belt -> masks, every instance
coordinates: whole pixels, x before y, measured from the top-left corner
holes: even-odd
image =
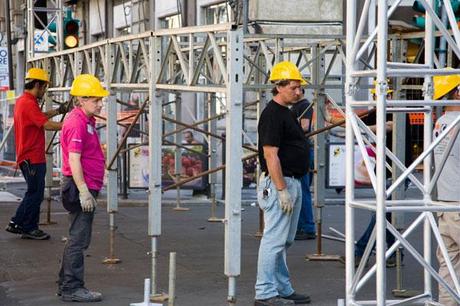
[[[303,175],[302,176],[294,175],[283,175],[283,177],[287,177],[296,179],[300,180]],[[263,171],[262,173],[265,177],[269,177],[269,174],[267,172]]]

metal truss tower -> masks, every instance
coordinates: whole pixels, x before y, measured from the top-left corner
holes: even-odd
[[[458,279],[440,235],[434,214],[436,212],[460,212],[458,203],[450,204],[433,200],[431,195],[442,168],[432,173],[431,159],[433,150],[446,135],[452,131],[458,133],[460,118],[456,120],[441,133],[436,139],[432,140],[433,121],[432,116],[434,106],[460,105],[459,100],[433,101],[432,75],[460,74],[460,69],[448,69],[436,67],[437,60],[434,51],[435,35],[444,37],[455,55],[460,59],[460,32],[457,25],[450,1],[441,1],[447,12],[451,33],[435,13],[434,0],[419,0],[426,10],[425,49],[424,63],[416,64],[389,61],[387,52],[389,43],[388,20],[400,4],[401,0],[394,1],[378,0],[365,0],[362,12],[358,12],[357,0],[347,0],[347,31],[346,44],[347,54],[345,91],[347,120],[346,125],[346,260],[346,305],[406,305],[410,304],[433,305],[441,305],[433,300],[433,279],[441,286],[445,287],[455,301],[460,304],[460,287]],[[386,147],[386,113],[424,112],[424,152],[407,168],[403,161]],[[424,288],[422,293],[414,297],[398,300],[387,299],[387,282],[385,261],[401,245],[424,269]],[[354,252],[354,230],[356,222],[354,217],[356,209],[365,209],[376,213],[376,225],[359,266],[355,271]],[[423,100],[387,100],[388,78],[400,79],[406,77],[424,78]],[[356,142],[363,157],[375,191],[375,199],[357,199],[354,187],[354,149]],[[417,200],[402,199],[396,200],[388,199],[407,178],[423,193],[423,199]],[[439,247],[446,262],[455,287],[449,286],[433,267],[431,254],[434,247]],[[401,233],[385,218],[386,212],[410,212],[417,213],[415,220]],[[369,106],[376,107],[377,125],[375,134],[355,115],[355,109]],[[357,93],[360,83],[368,84],[376,79],[376,101],[358,100]],[[374,274],[376,278],[375,300],[357,300],[357,294]],[[419,226],[423,226],[423,250],[419,251],[408,241],[408,236]],[[387,189],[386,182],[386,171],[388,158],[402,172]],[[370,63],[364,67],[360,63],[361,58],[366,55],[371,44],[375,44],[377,54],[375,67]],[[376,172],[375,174],[366,150],[367,143],[376,143]],[[363,33],[368,20],[377,9],[377,21],[375,29],[369,33],[368,37],[364,37]],[[376,264],[364,274],[364,268],[373,246],[376,242]],[[386,229],[396,237],[396,242],[387,250],[385,244]],[[418,180],[413,173],[416,166],[423,162],[423,181]],[[360,82],[361,78],[365,78],[368,82]],[[431,240],[431,235],[435,236],[435,242]],[[449,152],[442,157],[444,161]]]
[[[63,34],[63,0],[50,0],[46,1],[46,7],[40,7],[36,6],[36,0],[27,0],[27,33],[28,33],[26,42],[27,58],[32,58],[39,53],[35,49],[36,41],[47,39],[49,36],[56,35],[54,38],[56,51],[62,50]],[[50,27],[53,23],[57,32],[50,31]],[[46,16],[45,21],[41,18]]]

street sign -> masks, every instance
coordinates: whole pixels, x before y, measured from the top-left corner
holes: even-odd
[[[8,52],[6,47],[0,47],[0,91],[7,91],[9,88],[9,81],[8,62]]]
[[[47,53],[48,51],[48,47],[49,43],[48,42],[49,33],[45,30],[35,30],[34,35],[34,51],[37,52],[43,52]]]

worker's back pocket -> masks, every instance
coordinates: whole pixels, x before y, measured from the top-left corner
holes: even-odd
[[[79,197],[79,192],[77,187],[72,177],[64,176],[63,176],[62,180],[61,189],[61,193],[62,201],[64,208],[68,211],[72,213],[81,210],[81,207]]]

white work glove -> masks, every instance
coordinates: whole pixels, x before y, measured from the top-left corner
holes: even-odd
[[[81,207],[83,212],[91,212],[96,208],[97,204],[96,200],[95,199],[90,192],[86,184],[82,184],[82,185],[76,187],[79,189],[79,196]]]
[[[287,213],[288,214],[292,213],[293,209],[293,205],[290,194],[289,193],[286,187],[285,189],[284,189],[280,191],[278,189],[278,197],[280,208],[282,209],[283,213]]]

